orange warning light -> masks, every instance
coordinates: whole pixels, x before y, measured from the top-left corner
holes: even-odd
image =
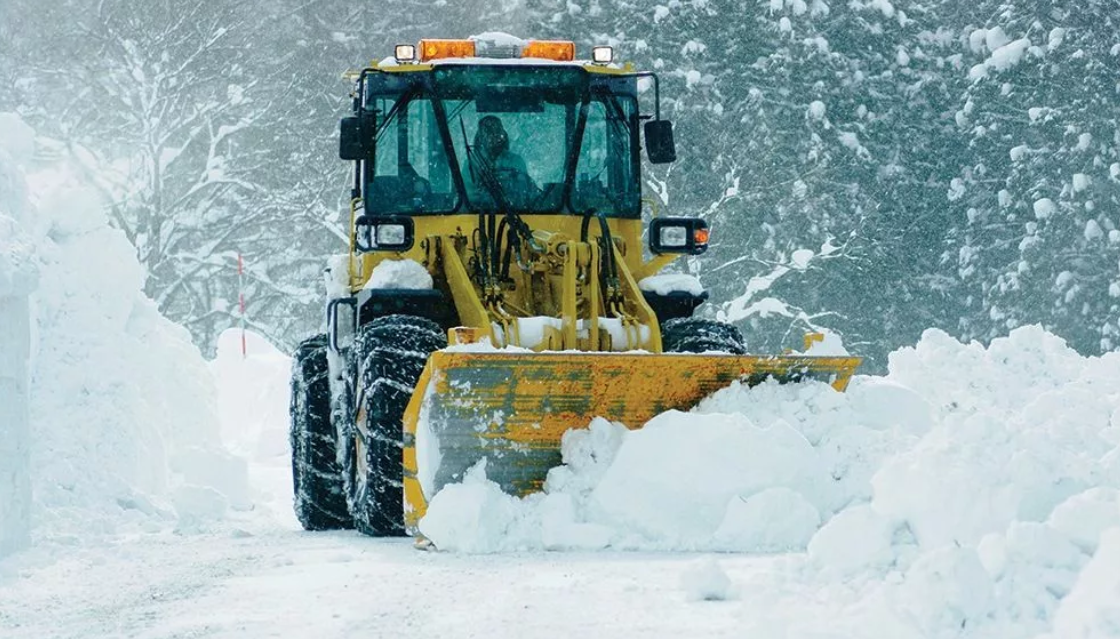
[[[529,41],[523,49],[521,54],[523,58],[535,58],[566,62],[574,61],[575,57],[575,46],[574,42],[568,41]]]
[[[425,62],[436,59],[473,57],[476,55],[475,42],[471,40],[424,39],[419,42],[420,61]]]
[[[696,244],[700,245],[707,244],[709,240],[710,234],[710,230],[707,228],[700,228],[694,230],[694,240]]]

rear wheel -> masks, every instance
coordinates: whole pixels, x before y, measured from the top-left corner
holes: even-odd
[[[345,451],[347,498],[354,525],[360,531],[371,536],[399,536],[405,534],[403,511],[403,414],[430,353],[447,345],[440,326],[426,319],[408,315],[391,315],[374,320],[360,329],[352,346],[350,363],[357,414]]]
[[[730,324],[713,320],[698,318],[678,318],[665,321],[661,328],[663,348],[663,352],[685,353],[723,352],[740,355],[746,354],[744,340],[738,328]]]
[[[336,434],[330,419],[330,395],[326,335],[317,335],[306,340],[299,345],[293,357],[290,406],[291,426],[290,430],[295,514],[305,530],[326,530],[352,527],[343,490],[342,469],[336,458]]]

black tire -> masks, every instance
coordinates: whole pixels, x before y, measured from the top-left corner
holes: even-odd
[[[355,412],[364,407],[366,435],[356,426],[350,429],[343,457],[347,500],[354,527],[364,534],[380,537],[404,535],[403,462],[403,416],[413,390],[431,353],[446,346],[446,338],[439,325],[426,319],[408,315],[392,315],[376,319],[360,328],[351,349],[350,371],[353,377],[354,397],[363,405],[354,407]],[[363,445],[365,473],[361,468],[356,454],[359,437]]]
[[[291,425],[290,432],[295,514],[305,530],[332,530],[352,527],[343,488],[342,469],[337,460],[337,436],[330,419],[331,407],[326,335],[318,335],[301,342],[293,356],[290,409]]]
[[[663,351],[673,353],[690,353],[721,352],[739,355],[747,354],[743,337],[738,328],[730,324],[713,320],[698,318],[678,318],[668,320],[661,326]]]

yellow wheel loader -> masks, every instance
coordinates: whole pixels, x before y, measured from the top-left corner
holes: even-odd
[[[859,363],[858,358],[748,354],[738,328],[692,315],[708,294],[691,283],[675,287],[656,275],[676,257],[704,253],[710,230],[701,218],[652,216],[647,228],[642,220],[641,146],[652,164],[675,161],[672,126],[660,114],[658,77],[614,62],[611,47],[595,47],[590,60],[576,60],[574,43],[494,37],[463,40],[428,40],[396,47],[393,56],[353,74],[352,114],[341,121],[340,158],[353,162],[350,250],[329,268],[328,333],[305,340],[294,356],[291,435],[296,513],[306,529],[354,527],[375,537],[414,533],[428,502],[443,485],[461,480],[468,469],[485,458],[487,476],[513,495],[540,490],[547,471],[561,462],[560,439],[567,429],[586,427],[596,416],[638,427],[661,411],[692,408],[702,397],[733,382],[824,380],[842,391]],[[642,111],[639,96],[652,86],[652,115]]]

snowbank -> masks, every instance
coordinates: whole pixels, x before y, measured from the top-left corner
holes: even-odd
[[[298,527],[292,508],[291,466],[289,436],[289,412],[291,359],[261,336],[250,331],[245,332],[245,353],[242,352],[242,332],[237,329],[228,329],[219,336],[216,358],[208,364],[218,387],[218,412],[222,427],[222,438],[231,451],[248,459],[253,503],[265,506],[271,516],[293,527]]]
[[[480,552],[532,549],[619,549],[770,552],[801,551],[814,579],[859,583],[920,636],[988,636],[1114,637],[1118,636],[1116,557],[1120,543],[1120,354],[1086,359],[1040,328],[1027,326],[988,346],[961,344],[940,331],[928,331],[916,346],[892,353],[887,377],[857,377],[844,395],[822,384],[737,386],[719,391],[689,413],[665,412],[635,431],[600,420],[564,436],[563,465],[550,473],[543,494],[520,500],[502,494],[479,466],[465,482],[438,493],[420,527],[438,548]]]
[[[125,235],[109,227],[95,193],[71,190],[51,195],[40,204],[38,252],[44,266],[37,299],[38,357],[33,376],[31,414],[36,433],[32,448],[38,521],[44,535],[112,533],[123,519],[151,526],[151,519],[197,524],[196,497],[186,498],[202,487],[215,491],[203,519],[229,508],[249,507],[245,464],[222,448],[215,404],[215,388],[204,361],[186,330],[164,318],[142,292],[144,274]]]
[[[11,470],[20,468],[18,457],[29,458],[32,534],[36,540],[72,543],[131,530],[194,529],[232,510],[251,507],[244,461],[229,454],[222,446],[215,407],[215,387],[205,363],[186,330],[161,316],[154,303],[142,294],[144,274],[125,235],[110,227],[97,194],[88,190],[63,167],[54,166],[27,178],[46,187],[20,195],[35,204],[36,215],[26,217],[22,239],[14,240],[10,222],[0,222],[0,280],[9,281],[13,256],[24,254],[39,267],[38,286],[31,299],[32,316],[21,324],[31,338],[2,339],[3,348],[32,353],[26,423],[9,420],[18,403],[0,399],[6,428],[26,426],[28,436],[13,440],[27,449],[13,458],[5,440],[1,462],[0,493],[11,489]],[[29,158],[35,144],[31,131],[12,125],[12,117],[0,115],[0,139],[8,142],[21,131],[17,144]],[[10,515],[6,503],[0,521],[4,528],[23,517]],[[5,334],[22,326],[5,318],[0,323]],[[2,181],[12,193],[11,171]],[[0,370],[17,371],[5,363]],[[12,249],[15,240],[23,253]]]
[[[21,164],[34,150],[34,133],[14,114],[0,113],[0,558],[24,547],[30,542],[31,501],[28,404],[29,400],[29,370],[31,354],[31,321],[28,297],[36,286],[37,270],[32,242],[20,223],[28,207]]]
[[[870,500],[872,492],[871,478],[890,453],[912,444],[931,427],[930,406],[910,389],[883,379],[861,378],[855,381],[844,395],[821,383],[790,386],[767,384],[751,389],[738,384],[717,392],[688,413],[672,411],[657,416],[637,431],[601,419],[565,435],[562,446],[564,465],[549,472],[545,495],[524,500],[498,517],[480,514],[494,535],[481,540],[467,527],[475,552],[551,547],[586,548],[586,524],[600,531],[604,547],[651,550],[703,550],[769,552],[803,551],[821,523],[852,502]],[[443,532],[464,530],[462,523],[447,523],[457,515],[442,511],[438,494],[420,528],[438,547],[461,546]],[[496,484],[486,480],[482,470],[465,482],[476,492],[501,493]],[[559,501],[572,501],[569,520],[542,513]],[[565,540],[557,528],[574,530],[579,539]],[[508,520],[508,528],[493,530],[494,521]],[[888,416],[877,412],[884,405],[893,411]],[[487,503],[508,503],[494,496]]]

